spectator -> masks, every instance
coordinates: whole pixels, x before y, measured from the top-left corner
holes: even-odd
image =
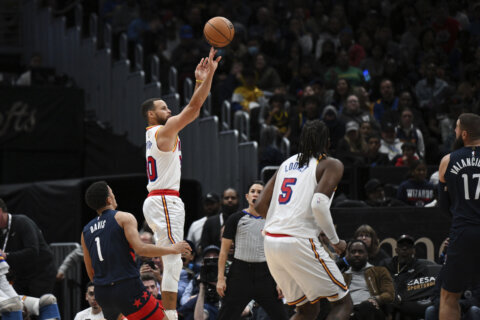
[[[2,249],[0,253],[10,266],[10,271],[13,282],[13,286],[16,291],[26,295],[38,298],[45,294],[53,292],[56,274],[56,269],[53,263],[53,252],[46,242],[40,229],[30,218],[24,215],[8,213],[7,207],[4,201],[0,198],[0,244]]]
[[[288,138],[290,134],[291,130],[290,125],[290,117],[291,117],[285,108],[285,96],[276,94],[271,97],[269,101],[269,105],[270,109],[267,116],[266,121],[266,125],[273,125],[277,128],[280,135]]]
[[[407,319],[412,318],[417,319],[423,317],[426,309],[431,303],[429,299],[432,294],[439,268],[437,264],[428,260],[417,259],[415,253],[414,238],[408,235],[402,235],[397,239],[395,251],[398,255],[383,262],[393,278],[396,296],[392,306],[395,313],[399,313],[398,319]],[[412,286],[408,284],[422,281],[422,286]]]
[[[448,84],[443,80],[435,76],[436,70],[436,65],[433,63],[428,63],[425,67],[425,78],[416,83],[415,92],[421,109],[432,109],[441,105],[444,101],[448,92]]]
[[[337,156],[346,166],[351,165],[356,166],[363,165],[363,156],[367,149],[366,142],[360,135],[359,129],[359,125],[355,121],[351,121],[346,124],[345,129],[345,136],[339,141],[337,150],[336,151]]]
[[[381,146],[381,140],[379,135],[374,133],[366,137],[367,149],[364,156],[364,161],[365,165],[372,167],[381,166],[386,166],[390,164],[390,161],[388,155],[379,151]]]
[[[280,165],[283,161],[285,157],[280,150],[277,145],[278,138],[279,134],[277,127],[270,125],[266,125],[261,131],[259,147],[259,173],[265,166],[276,166]]]
[[[75,316],[74,320],[103,320],[104,316],[101,308],[95,299],[94,285],[93,282],[88,282],[86,289],[85,299],[88,303],[90,307],[79,312]]]
[[[370,101],[370,97],[369,93],[365,88],[364,86],[357,86],[353,88],[353,93],[358,97],[361,111],[365,111],[369,113],[369,114],[373,114],[373,109],[374,103]]]
[[[320,103],[319,98],[315,95],[313,95],[313,88],[308,85],[304,91],[304,97],[300,100],[297,112],[293,112],[290,125],[291,131],[289,138],[291,145],[291,154],[295,154],[298,147],[298,144],[301,131],[304,125],[308,121],[314,120],[320,118]],[[312,95],[308,95],[309,89],[307,88],[312,88]]]
[[[384,123],[382,126],[381,136],[382,136],[379,152],[387,154],[390,161],[393,161],[394,158],[402,154],[401,145],[402,147],[402,143],[396,136],[395,126],[391,123]]]
[[[255,71],[257,80],[257,84],[260,89],[264,91],[268,91],[272,92],[274,89],[282,84],[281,79],[277,71],[267,63],[267,57],[262,53],[258,53],[255,58]]]
[[[242,73],[242,85],[238,86],[234,91],[231,99],[232,103],[232,108],[234,111],[239,110],[243,110],[250,113],[251,108],[259,106],[260,99],[264,97],[263,91],[259,89],[256,83],[255,76],[255,72],[250,69],[244,69]]]
[[[385,196],[385,192],[383,184],[377,179],[371,179],[366,182],[364,189],[367,199],[365,202],[372,207],[389,207],[406,206],[406,204],[401,201],[394,198],[388,197]]]
[[[359,68],[349,65],[349,59],[348,54],[346,50],[339,50],[337,57],[336,65],[328,70],[325,76],[325,82],[334,84],[339,79],[346,79],[351,85],[355,86],[362,85],[364,81],[363,73]]]
[[[354,239],[361,240],[365,244],[367,248],[368,258],[368,262],[374,266],[379,266],[383,260],[390,258],[391,256],[386,253],[380,246],[380,241],[374,229],[370,225],[364,224],[359,226],[354,233]]]
[[[407,142],[406,142],[402,144],[402,156],[398,156],[392,161],[394,162],[396,167],[408,167],[413,164],[414,161],[418,161],[419,159],[417,155],[416,154],[416,147],[413,143]]]
[[[239,203],[237,191],[232,188],[228,188],[223,191],[222,197],[222,204],[220,213],[208,218],[205,223],[202,231],[202,235],[200,243],[201,250],[211,245],[216,245],[218,248],[220,244],[220,234],[221,228],[225,222],[231,214],[237,211]]]
[[[56,277],[57,281],[60,281],[64,279],[67,272],[72,266],[82,264],[83,262],[83,251],[81,247],[79,246],[67,255],[62,263],[58,269]]]
[[[142,282],[146,289],[148,293],[150,293],[155,299],[160,300],[161,300],[161,295],[159,292],[160,287],[159,284],[156,279],[153,275],[152,273],[142,273],[140,277]]]
[[[332,103],[337,109],[340,113],[342,113],[347,101],[347,98],[351,92],[351,88],[350,83],[346,80],[348,79],[340,78],[336,81],[336,85],[333,94],[333,98]]]
[[[330,146],[330,150],[333,154],[336,150],[340,140],[342,139],[345,133],[345,125],[342,121],[338,119],[338,114],[337,109],[332,105],[328,105],[330,106],[326,106],[322,113],[322,119],[324,123],[325,123],[329,130]]]
[[[183,267],[179,277],[178,294],[178,301],[177,305],[180,305],[180,300],[183,295],[186,288],[191,280],[194,279],[200,270],[200,265],[195,262],[196,258],[196,248],[191,240],[185,240],[188,242],[192,249],[191,253],[183,254],[182,257]]]
[[[192,249],[198,248],[201,238],[204,225],[208,217],[214,216],[214,215],[218,214],[220,207],[220,197],[216,193],[210,192],[205,195],[203,203],[203,207],[204,215],[203,217],[193,222],[190,226],[187,236],[187,240],[192,241],[193,245]]]
[[[396,134],[402,143],[408,142],[412,143],[415,147],[415,149],[421,159],[425,157],[425,147],[423,135],[421,131],[414,124],[414,114],[412,110],[408,108],[404,108],[401,112],[400,121],[399,125],[396,128]]]
[[[385,267],[371,265],[368,261],[367,245],[361,240],[356,239],[350,242],[347,247],[346,259],[351,267],[343,273],[344,278],[349,288],[353,304],[353,314],[350,319],[356,319],[360,320],[367,319],[374,319],[379,320],[387,318],[382,308],[388,303],[394,302],[394,288],[392,278]]]
[[[346,105],[341,114],[340,118],[344,123],[348,123],[350,121],[355,121],[359,126],[363,122],[368,122],[377,128],[375,118],[369,113],[365,111],[360,108],[359,98],[353,94],[349,94],[346,101]]]
[[[425,164],[423,161],[417,160],[412,163],[409,168],[409,175],[411,178],[401,183],[398,189],[397,194],[397,199],[402,201],[411,206],[422,207],[429,203],[435,199],[435,188],[430,182],[426,180],[427,169]]]
[[[385,79],[380,82],[380,92],[381,98],[377,100],[374,106],[373,111],[375,119],[380,123],[383,123],[383,114],[391,110],[398,110],[398,97],[395,96],[395,92],[393,83],[389,79]]]
[[[30,60],[29,69],[25,72],[20,75],[16,82],[17,87],[18,86],[28,86],[32,85],[32,69],[41,67],[42,65],[42,58],[40,54],[38,53],[34,53],[36,54],[33,54]]]

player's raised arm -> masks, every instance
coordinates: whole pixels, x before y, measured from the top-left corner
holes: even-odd
[[[187,253],[191,251],[191,249],[188,243],[184,241],[176,243],[169,247],[162,247],[144,243],[140,239],[137,227],[138,227],[137,222],[135,218],[132,214],[125,212],[118,211],[115,218],[119,224],[124,230],[125,236],[127,240],[137,254],[147,257],[157,257],[166,255],[171,254],[178,254]]]
[[[174,139],[181,130],[187,125],[196,119],[199,115],[200,110],[206,99],[210,91],[213,78],[215,72],[221,59],[221,55],[215,59],[216,50],[212,47],[210,50],[208,58],[202,58],[195,71],[196,81],[197,86],[195,91],[191,98],[189,103],[179,114],[168,119],[163,129],[159,131],[157,138],[157,142],[160,146],[162,137],[168,137]]]
[[[340,241],[337,235],[330,211],[330,199],[342,177],[344,168],[342,163],[336,159],[328,158],[324,162],[324,166],[317,165],[316,173],[318,182],[311,203],[312,210],[315,220],[332,244],[336,246]]]
[[[255,203],[255,211],[261,215],[265,219],[269,208],[272,196],[275,183],[278,170],[277,170],[273,176],[270,179],[263,190],[258,199]]]
[[[92,266],[90,255],[85,243],[83,233],[82,231],[81,238],[81,245],[82,245],[84,261],[87,273],[89,277],[90,281],[93,281],[94,274],[94,270]]]

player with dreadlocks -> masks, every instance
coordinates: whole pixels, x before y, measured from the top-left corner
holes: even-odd
[[[268,266],[273,277],[283,292],[288,304],[297,306],[296,313],[292,319],[316,319],[320,311],[319,300],[326,297],[331,302],[332,308],[327,319],[349,319],[352,308],[352,303],[349,292],[341,273],[335,263],[324,250],[318,239],[321,230],[325,233],[337,253],[341,254],[346,248],[346,242],[338,238],[331,216],[329,207],[335,190],[343,174],[343,166],[341,162],[326,155],[329,139],[328,129],[322,121],[315,120],[306,123],[303,128],[300,139],[299,154],[293,156],[282,163],[277,172],[268,182],[255,206],[255,210],[266,219],[264,230],[265,234],[264,247]]]

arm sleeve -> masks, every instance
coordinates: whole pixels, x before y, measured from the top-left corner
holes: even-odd
[[[438,193],[439,207],[443,210],[441,211],[448,212],[450,216],[451,215],[450,208],[450,199],[446,183],[439,181],[438,188]]]
[[[320,227],[328,238],[332,244],[336,244],[340,241],[337,235],[333,222],[330,211],[329,206],[330,199],[324,194],[320,193],[315,193],[312,198],[311,205],[312,210],[315,220]]]

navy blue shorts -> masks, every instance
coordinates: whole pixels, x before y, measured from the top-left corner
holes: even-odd
[[[130,320],[145,319],[164,319],[163,307],[160,302],[150,295],[139,278],[134,278],[117,282],[112,285],[101,286],[95,285],[95,298],[102,309],[104,316],[107,320],[116,320],[120,313]]]
[[[458,293],[463,291],[475,283],[480,283],[480,226],[467,226],[451,232],[449,245],[447,251],[447,259],[445,264],[443,273],[444,279],[442,286],[444,289],[450,292]]]

